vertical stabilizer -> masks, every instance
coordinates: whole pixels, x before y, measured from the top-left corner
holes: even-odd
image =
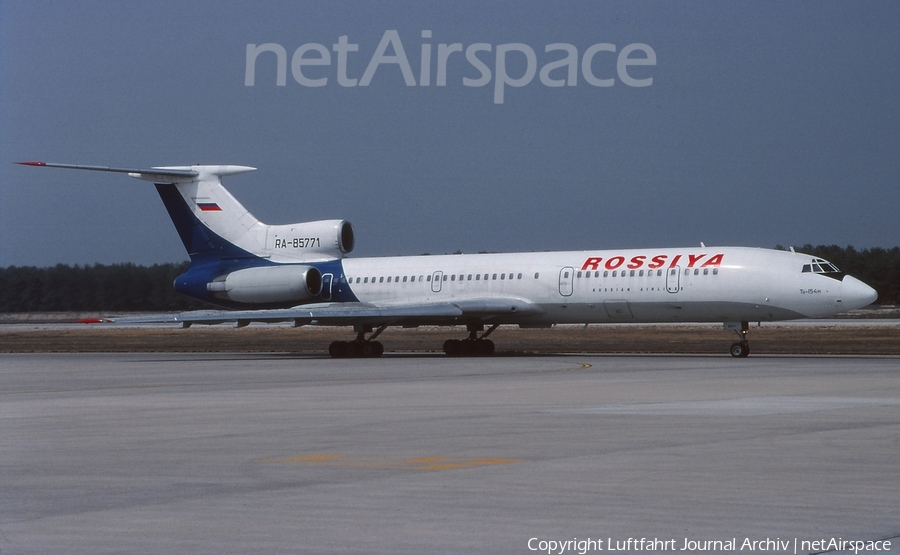
[[[264,256],[267,226],[259,221],[222,186],[221,176],[234,175],[251,171],[255,168],[241,166],[181,166],[177,167],[155,168],[153,170],[192,170],[197,175],[189,179],[161,180],[153,173],[135,172],[128,174],[135,178],[153,181],[171,217],[188,252],[191,256],[210,251],[219,251],[217,255],[223,257],[233,257],[241,253],[244,258],[248,255]]]
[[[19,164],[31,166],[123,173],[137,179],[154,182],[184,245],[192,259],[198,256],[214,256],[220,259],[266,257],[266,241],[267,227],[246,210],[222,185],[221,177],[241,174],[257,169],[252,167],[233,165],[202,165],[155,167],[144,169],[62,164],[28,161]]]

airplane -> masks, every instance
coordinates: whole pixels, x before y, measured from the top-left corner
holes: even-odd
[[[748,323],[823,317],[867,306],[877,298],[877,291],[823,259],[797,252],[744,247],[672,248],[346,258],[356,244],[352,224],[343,220],[327,220],[267,226],[248,212],[222,185],[222,178],[249,172],[257,168],[234,165],[201,165],[134,168],[19,162],[23,165],[119,173],[154,183],[190,258],[190,266],[173,283],[178,293],[225,309],[184,312],[177,315],[119,319],[132,323],[218,324],[232,321],[239,328],[254,322],[289,322],[295,325],[353,326],[356,339],[331,342],[328,351],[332,357],[381,357],[385,347],[376,339],[388,326],[467,326],[467,338],[445,340],[442,350],[450,356],[489,356],[496,349],[488,336],[501,325],[517,325],[522,328],[549,328],[556,324],[720,322],[739,337],[728,352],[736,358],[749,356]]]

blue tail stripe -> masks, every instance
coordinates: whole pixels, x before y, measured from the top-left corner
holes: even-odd
[[[209,258],[222,259],[254,259],[259,263],[251,265],[266,265],[268,262],[220,237],[204,225],[194,214],[174,184],[156,184],[157,190],[165,206],[192,261],[204,261]]]

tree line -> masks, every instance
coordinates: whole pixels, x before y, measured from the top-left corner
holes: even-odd
[[[72,266],[60,264],[50,267],[9,267],[0,269],[0,312],[121,312],[144,311],[158,312],[194,310],[210,306],[177,294],[173,286],[174,279],[186,270],[188,262],[141,266],[130,263],[125,264]],[[897,304],[900,299],[900,246],[891,249],[875,248],[858,250],[853,247],[803,245],[795,250],[825,259],[837,265],[839,269],[860,279],[878,290],[878,304]]]
[[[173,285],[175,278],[186,270],[188,262],[141,266],[130,263],[106,265],[101,264],[72,266],[60,264],[50,267],[9,267],[0,269],[0,312],[83,312],[179,311],[199,309],[209,306],[178,294]]]

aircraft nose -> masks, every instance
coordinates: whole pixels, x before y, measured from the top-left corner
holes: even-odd
[[[875,290],[861,281],[851,276],[847,275],[843,277],[841,289],[842,291],[842,308],[846,310],[851,310],[864,307],[875,301],[878,295]]]

